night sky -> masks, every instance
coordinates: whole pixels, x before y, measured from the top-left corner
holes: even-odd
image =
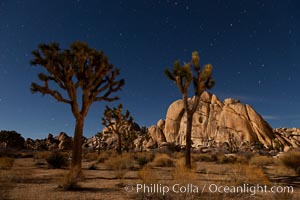
[[[30,83],[37,80],[37,75],[41,68],[31,66],[29,63],[32,58],[31,51],[37,48],[38,43],[58,42],[62,48],[68,48],[73,41],[79,40],[87,42],[89,46],[104,51],[114,65],[121,70],[120,78],[125,78],[126,84],[118,94],[121,99],[115,103],[99,102],[94,103],[85,122],[84,135],[88,137],[102,130],[101,119],[105,105],[114,106],[121,103],[130,111],[136,122],[143,126],[150,126],[165,116],[169,104],[181,97],[177,87],[164,76],[164,68],[171,68],[174,60],[189,61],[193,50],[199,51],[201,64],[212,63],[216,85],[210,92],[215,94],[222,100],[229,97],[240,99],[244,103],[249,104],[269,122],[272,127],[300,127],[300,2],[296,0],[274,1],[235,0],[229,1],[175,1],[171,0],[151,1],[140,0],[116,1],[88,1],[78,0],[74,1],[62,0],[41,1],[33,0],[22,1],[0,0],[0,130],[15,130],[25,137],[44,138],[50,133],[56,134],[63,131],[73,136],[74,120],[69,105],[57,102],[50,96],[30,93]]]

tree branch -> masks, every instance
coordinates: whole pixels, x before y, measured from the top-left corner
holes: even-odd
[[[72,103],[72,101],[64,98],[57,90],[53,90],[49,89],[47,85],[45,86],[41,86],[35,83],[32,83],[31,87],[31,91],[34,93],[37,92],[41,92],[43,95],[48,94],[52,96],[58,101],[70,104]]]

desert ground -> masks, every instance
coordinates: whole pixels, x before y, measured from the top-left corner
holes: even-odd
[[[300,199],[300,178],[294,170],[285,166],[280,157],[264,156],[250,153],[227,155],[215,153],[193,153],[193,165],[191,170],[184,169],[184,152],[149,152],[125,153],[121,156],[111,152],[93,153],[86,153],[82,163],[84,179],[68,188],[63,186],[68,180],[68,166],[55,169],[49,165],[48,158],[52,152],[31,152],[16,158],[0,158],[0,199],[9,199],[35,200],[44,199],[81,199],[85,200],[100,199],[219,199],[289,199]],[[248,186],[265,185],[269,189],[273,186],[280,189],[276,192],[258,192],[250,189],[246,192],[224,192],[224,190],[216,191],[216,185],[233,188],[244,184]],[[285,186],[293,186],[293,191],[283,191]],[[67,157],[70,153],[61,153]],[[148,189],[142,185],[149,186]]]

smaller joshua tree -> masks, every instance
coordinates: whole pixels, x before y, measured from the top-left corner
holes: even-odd
[[[123,109],[122,103],[121,105],[120,103],[118,107],[111,108],[107,106],[104,112],[104,116],[102,119],[102,124],[110,131],[118,136],[118,143],[117,150],[118,154],[122,155],[122,146],[123,140],[122,142],[123,138],[125,143],[126,142],[127,145],[129,139],[130,139],[134,140],[135,138],[131,136],[133,125],[134,124],[133,119],[128,110],[126,110],[125,114],[122,113]]]
[[[215,82],[212,76],[212,65],[207,63],[201,71],[199,62],[200,58],[198,52],[194,51],[192,54],[192,58],[191,62],[185,63],[183,66],[179,61],[175,61],[172,72],[167,69],[165,70],[165,74],[170,80],[174,81],[178,88],[182,96],[183,101],[184,105],[184,109],[187,117],[186,136],[186,146],[185,161],[185,165],[187,168],[191,168],[191,147],[192,143],[191,138],[192,126],[192,122],[193,116],[199,105],[201,95],[205,90],[210,89],[214,86]],[[188,98],[188,93],[189,87],[193,82],[194,89],[194,97],[189,103]],[[194,72],[191,70],[193,65]]]

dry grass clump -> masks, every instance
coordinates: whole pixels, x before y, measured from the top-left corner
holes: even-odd
[[[264,167],[264,166],[273,164],[274,162],[273,158],[269,156],[263,156],[257,155],[253,157],[252,157],[249,163],[249,164],[254,165],[258,167]]]
[[[174,162],[172,158],[167,154],[157,154],[154,159],[152,163],[154,166],[161,167],[172,167],[174,166]]]
[[[150,167],[152,166],[146,165],[143,168],[138,171],[138,178],[142,180],[142,182],[141,183],[149,186],[151,185],[158,184],[158,178],[155,170]],[[163,199],[169,199],[164,197],[168,196],[166,195],[162,197],[164,198],[160,198],[163,196],[158,193],[154,193],[140,192],[138,193],[137,193],[134,199],[146,199],[144,200],[151,199],[158,199],[156,200]]]
[[[236,156],[232,155],[227,155],[219,153],[215,154],[214,153],[213,157],[216,161],[217,164],[224,164],[231,163],[235,163],[237,159]]]
[[[149,162],[153,161],[154,157],[155,157],[154,153],[148,152],[139,152],[141,153],[136,153],[134,156],[134,158],[138,164],[138,165],[142,167],[149,163]]]
[[[15,160],[14,158],[4,157],[0,157],[0,169],[11,169],[13,166]]]
[[[185,157],[185,152],[181,151],[179,152],[174,152],[172,155],[173,158],[176,159],[180,159],[184,157]]]
[[[85,154],[84,155],[84,159],[86,159],[88,161],[96,161],[98,158],[98,153],[96,152],[90,152]]]
[[[0,170],[0,199],[9,199],[9,191],[15,187],[15,180],[14,182],[15,177],[12,171],[10,170]]]
[[[232,163],[232,164],[236,163],[243,164],[248,164],[249,162],[249,161],[253,155],[248,153],[242,152],[235,154],[225,154],[218,152],[216,153],[211,155],[212,157],[212,161],[216,161],[217,164],[228,164]]]
[[[48,158],[51,154],[53,152],[45,151],[38,151],[34,153],[33,157],[35,160],[44,159]]]
[[[262,169],[252,165],[242,164],[234,164],[232,165],[231,165],[228,171],[228,178],[231,185],[241,185],[245,183],[250,184],[262,184],[266,185],[270,184],[270,182],[268,178],[264,173]]]
[[[198,161],[201,162],[214,162],[216,161],[216,157],[215,157],[210,154],[206,154],[200,153],[202,154],[193,154],[192,157],[193,161],[198,162]]]
[[[149,165],[145,165],[140,171],[139,169],[138,176],[142,181],[143,184],[154,184],[158,182],[157,176],[156,175],[155,170],[152,169]]]
[[[114,170],[116,177],[116,178],[120,179],[123,178],[129,168],[130,170],[134,165],[134,160],[132,155],[128,154],[121,154],[123,155],[118,155],[114,157],[110,157],[109,159],[105,161],[104,165],[110,170]]]
[[[65,174],[63,180],[62,185],[58,186],[64,190],[68,191],[77,190],[81,187],[80,186],[78,183],[78,178],[75,178],[72,173],[73,172]]]
[[[192,171],[193,167],[192,165],[192,169],[189,169],[185,167],[185,160],[184,158],[177,161],[174,169],[172,173],[172,176],[175,181],[176,179],[176,183],[185,184],[190,184],[195,183],[196,179],[196,174]]]
[[[13,187],[13,184],[9,182],[5,182],[7,181],[3,182],[1,180],[0,191],[0,199],[9,199],[9,189],[10,191]]]
[[[121,154],[123,155],[119,155],[112,157],[111,157],[107,160],[106,160],[104,164],[107,168],[108,169],[112,170],[121,169],[130,169],[134,164],[134,160],[132,155],[128,154]]]
[[[104,151],[105,152],[101,152],[98,156],[97,159],[98,163],[103,163],[107,160],[109,160],[107,159],[111,156],[110,155],[108,152]]]
[[[300,175],[300,152],[295,150],[294,150],[287,152],[280,158],[284,166],[285,166],[294,170],[296,174]]]

